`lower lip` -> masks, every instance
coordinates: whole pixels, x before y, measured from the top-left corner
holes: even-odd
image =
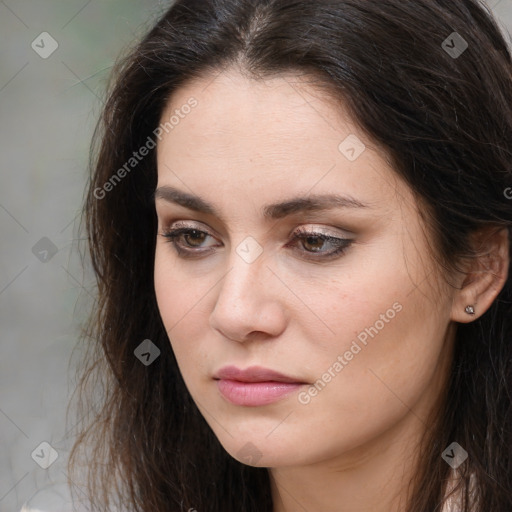
[[[226,379],[216,380],[219,391],[227,400],[236,405],[249,406],[263,406],[274,402],[295,391],[303,385],[299,383],[289,383],[272,381],[264,382],[244,382]]]

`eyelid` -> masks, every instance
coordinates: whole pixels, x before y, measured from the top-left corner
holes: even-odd
[[[289,236],[292,236],[298,234],[307,234],[314,233],[324,235],[325,237],[338,238],[342,238],[347,239],[355,235],[353,232],[339,228],[330,228],[323,226],[314,226],[314,224],[311,226],[301,226],[292,230]]]
[[[167,230],[174,229],[186,228],[195,229],[206,232],[212,236],[213,236],[210,229],[209,228],[205,228],[203,224],[201,223],[198,227],[197,223],[193,223],[189,224],[188,221],[177,220],[177,221],[170,223],[167,229]],[[192,222],[194,221],[189,221]]]
[[[346,238],[353,237],[355,233],[347,229],[332,227],[328,227],[316,225],[312,221],[311,224],[306,226],[302,225],[298,228],[294,228],[288,233],[288,237],[298,234],[309,234],[313,232],[316,233],[321,234],[327,237],[340,238]],[[204,223],[199,223],[199,225],[194,221],[190,221],[177,220],[177,221],[168,223],[170,225],[163,230],[168,231],[171,229],[187,228],[200,230],[215,238],[218,238],[209,227],[204,227]]]
[[[348,230],[334,227],[330,228],[323,226],[316,226],[312,222],[313,226],[306,226],[303,225],[297,228],[292,229],[288,234],[288,238],[299,235],[304,235],[319,234],[329,238],[340,238],[347,239],[354,236],[354,233]],[[203,231],[213,238],[217,238],[217,236],[212,232],[210,228],[204,227],[204,224],[200,223],[200,225],[191,221],[178,220],[169,224],[163,231],[168,231],[183,228],[192,229],[196,229],[199,231]],[[191,225],[187,222],[192,222]]]

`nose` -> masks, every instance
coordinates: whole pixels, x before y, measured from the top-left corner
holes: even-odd
[[[261,256],[255,261],[248,263],[234,253],[229,270],[219,284],[218,296],[213,310],[210,316],[210,324],[212,328],[218,331],[225,337],[234,341],[243,342],[256,338],[269,338],[278,336],[284,331],[287,319],[283,300],[285,289],[280,281],[269,267],[267,261]]]

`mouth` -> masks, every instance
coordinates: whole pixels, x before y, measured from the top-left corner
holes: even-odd
[[[288,376],[267,368],[253,366],[243,370],[233,366],[227,366],[218,371],[214,377],[218,388],[222,396],[231,403],[236,405],[253,407],[266,405],[277,401],[287,396],[308,383],[294,377]]]

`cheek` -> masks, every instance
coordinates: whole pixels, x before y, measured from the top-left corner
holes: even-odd
[[[208,323],[208,314],[206,310],[207,296],[213,284],[209,278],[202,279],[189,275],[181,269],[175,257],[169,257],[167,247],[161,247],[157,245],[154,274],[154,285],[158,308],[172,348],[185,379],[190,371],[196,374],[201,365],[196,356],[198,348],[196,342],[204,337]]]
[[[363,433],[376,428],[384,428],[417,404],[434,389],[441,360],[444,358],[445,338],[449,321],[449,307],[440,299],[437,304],[425,295],[426,290],[410,292],[410,286],[399,289],[390,287],[370,302],[362,300],[360,294],[345,295],[343,307],[337,310],[337,323],[332,322],[339,337],[328,347],[325,343],[323,355],[313,362],[318,379],[311,393],[317,396],[311,398],[311,416],[321,415],[323,407],[330,403],[335,420],[343,419],[342,424],[350,424],[350,428]],[[304,395],[304,403],[309,398]]]
[[[356,336],[342,337],[332,346],[328,357],[325,352],[320,357],[318,351],[308,354],[307,359],[316,380],[297,397],[298,401],[293,407],[294,424],[289,426],[295,431],[286,432],[283,428],[281,443],[306,447],[301,457],[305,461],[311,458],[319,460],[334,453],[345,453],[365,444],[400,425],[406,425],[410,420],[415,424],[427,424],[430,416],[429,408],[441,388],[438,372],[443,354],[441,329],[423,327],[429,324],[427,316],[419,317],[412,304],[402,297],[403,309],[377,332],[368,328],[376,324],[353,319],[349,322],[352,329],[367,334],[365,345]],[[366,312],[368,318],[379,318],[375,314],[385,313],[386,309],[378,307]]]
[[[209,279],[202,279],[187,271],[174,255],[169,252],[173,250],[162,243],[158,243],[156,250],[154,272],[154,286],[159,310],[167,330],[187,327],[194,327],[189,318],[201,310],[201,304],[210,288]]]
[[[417,403],[435,379],[441,359],[445,357],[444,350],[450,310],[450,295],[444,296],[430,287],[427,281],[415,288],[415,283],[421,283],[422,276],[410,276],[399,259],[385,265],[365,266],[365,271],[332,284],[320,295],[311,298],[312,303],[325,306],[321,316],[332,332],[327,336],[318,336],[313,326],[302,336],[310,343],[302,348],[306,367],[315,380],[315,386],[308,389],[302,403],[308,402],[306,409],[310,409],[311,418],[318,418],[332,415],[336,421],[343,417],[343,423],[361,431],[391,421],[398,414],[402,414]]]

